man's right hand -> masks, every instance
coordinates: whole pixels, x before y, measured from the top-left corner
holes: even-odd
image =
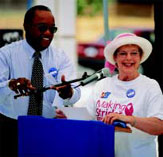
[[[16,79],[12,79],[9,81],[9,85],[8,85],[10,89],[14,91],[16,94],[21,94],[19,95],[25,96],[30,95],[28,94],[36,89],[36,88],[32,86],[31,81],[25,78],[20,78]]]

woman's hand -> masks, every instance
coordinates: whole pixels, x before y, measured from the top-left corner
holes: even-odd
[[[55,118],[63,119],[67,119],[66,114],[65,116],[64,112],[59,109],[56,109],[56,114]]]
[[[115,113],[111,113],[107,115],[101,120],[105,123],[108,124],[114,124],[112,123],[116,120],[120,120],[126,123],[128,123],[132,125],[132,126],[135,125],[136,121],[135,122],[135,117],[131,116],[126,116],[121,114]]]

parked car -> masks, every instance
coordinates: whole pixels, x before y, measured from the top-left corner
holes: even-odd
[[[106,43],[104,39],[104,35],[103,34],[100,38],[95,41],[91,42],[83,43],[79,43],[78,42],[77,47],[78,63],[83,66],[90,68],[91,68],[96,71],[103,68],[104,66],[105,60],[103,52],[104,51],[105,43]],[[116,36],[121,33],[126,32],[134,33],[139,36],[141,36],[148,39],[149,40],[153,43],[154,43],[154,30],[152,29],[142,29],[144,28],[138,29],[139,28],[134,29],[130,29],[118,28],[120,29],[116,29],[110,30],[110,40],[111,40]]]
[[[21,29],[0,29],[0,47],[1,47],[5,45],[10,44],[12,42],[17,41],[23,39],[23,30]]]

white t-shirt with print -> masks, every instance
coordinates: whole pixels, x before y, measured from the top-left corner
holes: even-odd
[[[118,79],[118,75],[116,75],[110,78],[110,77],[103,79],[96,83],[91,95],[85,104],[89,112],[95,119],[100,120],[107,114],[112,113],[112,112],[127,115],[132,115],[140,117],[155,117],[163,119],[163,98],[161,90],[157,82],[156,81],[145,76],[140,74],[135,80],[129,81],[122,81]],[[147,157],[156,157],[156,136],[153,136],[132,127],[132,134],[128,133],[116,132],[115,137],[115,157],[140,157],[138,156]]]

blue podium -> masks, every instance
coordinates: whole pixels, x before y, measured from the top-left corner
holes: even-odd
[[[19,157],[114,157],[114,127],[111,125],[107,125],[101,122],[95,121],[70,120],[62,119],[50,119],[37,116],[20,116],[18,119],[18,151]]]

